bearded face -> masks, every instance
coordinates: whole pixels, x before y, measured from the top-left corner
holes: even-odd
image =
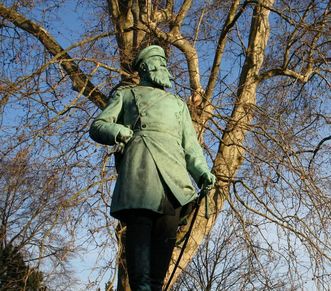
[[[165,87],[170,88],[171,86],[171,76],[166,66],[166,61],[163,57],[157,56],[153,56],[151,57],[150,57],[141,64],[140,68],[139,73],[141,77],[142,81],[146,81],[150,83],[154,84],[159,87]]]

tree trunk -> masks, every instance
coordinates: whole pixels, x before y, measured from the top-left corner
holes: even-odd
[[[241,72],[237,93],[237,96],[229,123],[228,123],[223,135],[214,164],[213,170],[218,179],[216,190],[209,192],[209,201],[210,217],[208,220],[204,217],[205,205],[205,200],[202,201],[197,219],[189,241],[174,277],[170,286],[172,286],[196,253],[203,240],[211,230],[229,192],[231,182],[235,175],[243,160],[244,152],[243,145],[245,136],[248,131],[253,117],[253,109],[256,102],[256,90],[258,83],[257,77],[263,62],[264,56],[264,51],[266,47],[269,35],[269,23],[268,18],[270,11],[265,6],[272,6],[275,0],[267,0],[263,7],[260,4],[255,7],[251,24],[248,48],[247,49],[245,62]],[[180,248],[176,248],[173,257],[173,262],[169,270],[169,275],[172,271],[180,252]]]

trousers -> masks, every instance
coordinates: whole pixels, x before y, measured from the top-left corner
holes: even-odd
[[[125,249],[126,247],[126,257],[130,286],[133,291],[161,291],[168,268],[176,240],[176,234],[180,217],[180,209],[177,208],[174,215],[160,214],[145,210],[136,210],[127,215],[126,220],[127,227]]]

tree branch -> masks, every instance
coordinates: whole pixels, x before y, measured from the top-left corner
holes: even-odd
[[[289,69],[285,68],[274,68],[262,73],[257,76],[257,80],[260,82],[273,77],[276,76],[287,76],[298,80],[303,83],[306,83],[314,73],[318,72],[312,69],[312,68],[304,74],[301,74]]]
[[[32,21],[26,18],[12,9],[8,8],[1,4],[0,5],[0,16],[7,20],[11,22],[18,27],[36,37],[40,41],[50,54],[57,57],[59,61],[64,60],[72,59],[71,57],[56,41],[44,28]],[[102,108],[106,105],[106,96],[96,87],[92,83],[75,62],[70,62],[66,61],[61,63],[61,65],[68,75],[72,81],[74,90],[81,93],[87,97],[94,103],[99,107]]]
[[[239,7],[240,1],[238,0],[233,1],[233,2],[222,30],[219,38],[217,47],[210,75],[206,89],[205,97],[206,101],[210,99],[214,90],[216,83],[217,78],[219,74],[219,70],[227,38],[226,39],[227,34],[237,20],[245,9],[247,2],[245,2],[239,12],[235,16],[235,13]]]
[[[292,57],[296,53],[294,52],[289,58],[290,49],[295,42],[297,42],[297,37],[296,33],[298,32],[300,27],[305,27],[304,20],[308,17],[308,13],[311,8],[313,1],[311,1],[304,12],[303,16],[301,17],[300,22],[296,24],[294,31],[293,31],[286,47],[285,54],[282,67],[274,68],[260,74],[257,78],[259,82],[268,79],[272,77],[281,75],[290,77],[298,80],[303,83],[308,82],[312,75],[319,73],[319,69],[313,66],[319,62],[327,63],[329,60],[326,58],[319,58],[319,60],[313,59],[313,56],[317,46],[318,41],[322,33],[323,29],[327,22],[328,8],[324,9],[323,17],[319,24],[315,23],[314,28],[318,30],[311,42],[306,44],[309,48],[308,56],[305,61],[307,65],[303,68],[301,73],[295,71],[288,68]],[[267,8],[274,12],[276,12],[270,8]]]
[[[153,22],[149,22],[147,25],[149,29],[153,31],[157,37],[173,45],[183,52],[187,61],[188,65],[190,83],[190,87],[193,92],[191,93],[198,98],[202,99],[203,91],[202,86],[200,82],[200,78],[198,56],[196,50],[191,43],[180,34],[180,32],[177,33],[171,32],[166,33],[157,27],[157,23]]]
[[[326,137],[321,140],[313,151],[313,156],[310,161],[308,167],[310,170],[311,166],[311,165],[313,161],[314,160],[316,155],[320,149],[323,144],[327,141],[331,140],[331,136],[328,136]]]
[[[174,27],[177,31],[181,25],[186,15],[192,4],[192,0],[185,0],[180,9],[175,19],[174,23]]]

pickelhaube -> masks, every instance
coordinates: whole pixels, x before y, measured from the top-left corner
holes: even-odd
[[[141,50],[135,59],[133,63],[133,68],[136,70],[138,70],[139,66],[140,63],[150,57],[155,56],[159,56],[164,58],[165,60],[166,58],[166,56],[163,48],[157,45],[151,45]]]

